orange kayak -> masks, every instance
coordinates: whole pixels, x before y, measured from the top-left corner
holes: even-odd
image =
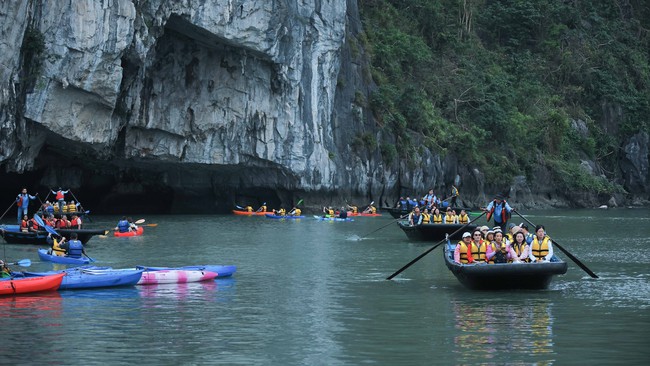
[[[59,288],[63,279],[64,273],[41,277],[19,278],[0,280],[0,295],[9,295],[20,294],[44,291],[54,291]]]
[[[263,216],[268,213],[273,213],[271,212],[251,212],[240,210],[232,210],[232,212],[236,215],[256,216]]]
[[[139,236],[143,234],[143,227],[139,225],[136,231],[132,231],[124,232],[114,231],[114,236],[117,237],[122,237]]]
[[[362,216],[369,217],[382,216],[382,214],[378,213],[373,213],[375,214],[369,213],[356,213],[356,214],[352,212],[348,211],[348,216]]]

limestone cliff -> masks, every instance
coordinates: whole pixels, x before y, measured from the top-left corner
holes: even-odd
[[[164,212],[224,211],[236,204],[267,202],[289,205],[297,192],[315,202],[329,196],[374,200],[383,204],[405,191],[420,193],[433,186],[444,195],[450,183],[464,184],[466,202],[478,204],[488,199],[480,169],[459,166],[454,156],[441,157],[430,151],[423,151],[416,166],[383,162],[376,141],[391,142],[395,137],[381,134],[365,103],[373,83],[364,65],[367,61],[357,39],[361,26],[356,1],[232,0],[203,1],[197,0],[129,0],[47,1],[32,0],[0,2],[0,131],[0,160],[5,172],[4,188],[27,185],[36,189],[59,186],[85,190],[86,197],[96,195],[96,204],[108,210],[121,198],[120,211],[131,203],[136,210],[140,203]],[[647,186],[647,136],[642,136],[629,147],[629,159],[643,160],[643,140],[646,160],[628,165],[643,172],[630,183]],[[513,186],[531,192],[524,179]]]

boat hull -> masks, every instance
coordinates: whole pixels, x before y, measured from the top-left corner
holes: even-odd
[[[354,219],[349,217],[348,218],[332,217],[323,217],[314,215],[314,218],[320,221],[349,221],[354,221]]]
[[[61,271],[39,272],[24,272],[25,277],[39,277],[62,273],[65,274],[58,290],[77,289],[100,288],[123,286],[132,286],[138,283],[144,270],[142,269],[100,269],[79,267]]]
[[[48,233],[46,231],[30,232],[20,232],[18,225],[4,226],[0,232],[0,237],[1,235],[8,244],[25,244],[48,245],[47,240]],[[69,238],[71,233],[76,233],[80,241],[85,244],[95,235],[105,235],[107,231],[98,229],[55,229],[62,236]]]
[[[117,237],[126,237],[141,236],[143,233],[143,227],[141,226],[139,226],[136,231],[123,232],[115,231],[114,232],[114,236]]]
[[[449,240],[461,240],[463,232],[471,232],[478,226],[474,225],[454,224],[422,224],[414,226],[411,226],[403,222],[398,222],[399,227],[400,227],[411,241],[430,241],[437,242],[445,239],[447,234],[449,234]]]
[[[290,215],[281,216],[267,213],[267,214],[264,215],[268,218],[275,219],[299,219],[304,218],[306,217],[302,215],[300,216],[288,216]]]
[[[232,210],[233,214],[237,215],[246,216],[263,216],[269,212],[251,212],[239,210]]]
[[[136,268],[141,269],[148,271],[173,270],[192,270],[205,271],[217,273],[217,278],[231,277],[235,273],[237,269],[235,265],[195,265],[193,266],[171,267],[158,267],[140,266],[136,266]]]
[[[140,285],[165,284],[187,283],[192,282],[208,281],[216,278],[218,274],[214,272],[195,270],[160,270],[158,271],[144,271],[140,279],[137,284]]]
[[[47,291],[54,291],[59,288],[65,274],[56,274],[48,276],[31,278],[17,278],[1,280],[0,283],[0,295],[11,295]]]
[[[411,212],[407,210],[403,210],[400,208],[382,208],[382,210],[387,211],[388,211],[390,215],[394,218],[404,218]],[[456,211],[457,214],[459,214],[461,210],[465,210],[468,215],[472,213],[471,209],[467,208],[457,207],[452,207],[452,209]],[[446,212],[446,207],[444,208],[440,207],[440,212],[444,214],[445,210]]]
[[[543,289],[548,288],[554,276],[565,274],[568,267],[567,263],[554,256],[551,262],[541,263],[514,263],[492,264],[458,264],[453,261],[453,250],[450,246],[446,245],[443,253],[446,265],[462,285],[470,289],[477,290]]]
[[[64,264],[87,264],[91,261],[85,257],[77,258],[73,258],[65,256],[59,256],[48,254],[46,249],[38,249],[38,253],[39,257],[42,261],[46,261],[55,263]]]

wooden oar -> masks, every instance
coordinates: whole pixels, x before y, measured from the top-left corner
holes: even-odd
[[[7,213],[16,203],[15,199],[9,206],[6,211],[1,215],[3,216],[0,216],[0,221]]]
[[[408,216],[411,213],[408,213],[403,215],[398,218],[391,221],[387,224],[382,226],[379,228],[357,239],[357,241],[359,241],[372,234],[396,222],[397,221],[402,219]]]
[[[385,279],[390,280],[419,260],[442,244],[447,241],[447,237],[420,255],[391,275]],[[466,227],[483,215],[485,212],[482,214],[473,220],[472,220],[451,234],[450,233],[449,237],[453,237],[457,233],[461,231]]]
[[[554,239],[552,239],[552,243],[562,251],[568,257],[577,265],[593,278],[600,278],[596,274],[580,261],[573,255],[565,249]],[[527,222],[533,227],[537,226],[522,215],[516,210],[513,209],[514,212]]]
[[[158,225],[157,223],[154,223],[150,224],[145,224],[139,226],[150,227],[157,227]]]

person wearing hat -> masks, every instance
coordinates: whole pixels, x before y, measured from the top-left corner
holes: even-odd
[[[549,236],[545,234],[545,229],[543,225],[537,225],[535,229],[535,235],[532,242],[530,246],[530,251],[529,258],[531,262],[549,262],[553,255],[553,246]]]
[[[499,249],[495,243],[494,236],[494,230],[489,230],[484,234],[484,238],[482,242],[480,251],[483,258],[487,263],[494,263],[493,258],[488,257],[488,253],[492,253],[497,251]]]
[[[462,264],[471,264],[475,262],[472,254],[474,251],[479,252],[472,240],[472,234],[469,232],[464,232],[462,236],[462,240],[456,245],[454,252],[454,262]]]
[[[509,223],[508,226],[508,233],[505,234],[505,238],[506,237],[508,241],[512,243],[514,240],[514,234],[520,231],[520,227],[512,223]]]
[[[503,232],[505,231],[506,225],[511,213],[513,209],[507,202],[502,195],[497,195],[493,201],[489,203],[485,209],[487,212],[486,220],[489,221],[493,218],[494,220],[494,224],[500,226]]]

